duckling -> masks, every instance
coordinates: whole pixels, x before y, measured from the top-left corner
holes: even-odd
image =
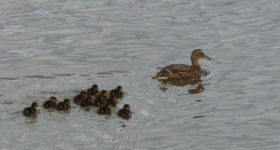
[[[102,106],[106,104],[106,101],[108,97],[108,94],[106,90],[102,90],[100,95],[96,96],[95,100],[93,104],[93,106],[98,107],[98,106]]]
[[[124,94],[122,90],[122,86],[117,86],[116,89],[114,89],[110,91],[110,95],[115,95],[115,98],[118,99],[122,99]]]
[[[32,117],[36,116],[37,112],[36,107],[38,106],[36,102],[33,102],[31,105],[31,107],[26,107],[23,111],[23,115],[27,117]]]
[[[113,93],[113,95],[109,95],[111,96],[106,100],[106,104],[110,105],[112,107],[116,107],[117,103],[116,97]]]
[[[57,98],[53,96],[51,97],[50,98],[50,99],[44,102],[43,106],[45,109],[49,109],[56,108],[57,102]]]
[[[79,93],[76,97],[75,95],[74,102],[75,103],[78,105],[80,105],[83,100],[85,100],[87,95],[85,91],[81,91],[80,94]]]
[[[130,105],[129,104],[125,104],[123,108],[124,109],[119,110],[118,115],[120,117],[123,119],[128,120],[131,118],[131,114]]]
[[[81,100],[81,105],[80,103],[81,107],[88,107],[93,105],[93,101],[91,96],[88,97],[82,101]]]
[[[100,109],[97,110],[97,114],[102,115],[111,115],[112,111],[111,110],[111,106],[108,104],[105,105],[98,108]]]
[[[152,78],[155,79],[156,79],[160,81],[166,82],[174,80],[182,80],[187,81],[190,83],[195,82],[200,80],[201,76],[201,68],[198,62],[201,58],[210,60],[212,59],[205,54],[204,54],[202,50],[198,49],[195,50],[194,49],[191,55],[191,60],[192,64],[191,66],[183,64],[173,64],[163,67],[165,68],[160,68],[161,70]]]
[[[99,88],[97,84],[93,84],[95,85],[91,85],[93,86],[87,90],[87,94],[91,96],[96,96],[98,94],[99,90]]]
[[[69,99],[64,99],[64,101],[59,103],[58,102],[57,109],[57,110],[62,111],[68,111],[71,107]]]

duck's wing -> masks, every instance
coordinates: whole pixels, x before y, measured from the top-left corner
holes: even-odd
[[[194,71],[189,65],[181,64],[172,64],[167,66],[163,68],[156,74],[156,76],[152,78],[155,79],[162,80],[173,79],[179,79],[183,78],[188,79],[186,78],[191,78]]]
[[[169,65],[163,68],[162,69],[167,71],[171,73],[175,73],[176,75],[176,73],[185,72],[192,72],[193,70],[189,65],[181,64],[173,64]]]

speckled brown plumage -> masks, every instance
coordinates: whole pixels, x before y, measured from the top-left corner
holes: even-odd
[[[152,78],[155,79],[156,79],[160,81],[179,80],[183,80],[189,82],[191,82],[199,80],[201,77],[201,68],[198,62],[198,60],[202,58],[210,60],[211,58],[204,54],[202,50],[197,49],[193,51],[191,57],[192,64],[191,66],[184,64],[174,64],[168,65],[162,68],[160,68],[161,70]]]
[[[36,116],[37,112],[36,107],[37,107],[37,103],[35,102],[34,101],[31,105],[31,107],[28,107],[24,109],[22,113],[23,113],[24,116],[28,117],[32,117]]]

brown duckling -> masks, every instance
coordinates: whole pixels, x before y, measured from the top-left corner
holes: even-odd
[[[93,86],[87,90],[87,94],[91,96],[96,96],[99,92],[99,88],[97,84],[93,84],[95,85],[91,85]]]
[[[46,109],[51,109],[56,108],[57,104],[57,98],[53,96],[51,97],[50,98],[50,99],[44,102],[43,107]]]
[[[88,107],[93,105],[93,101],[91,96],[88,97],[82,101],[81,101],[80,105],[82,106],[80,107]]]
[[[97,114],[102,115],[111,115],[112,114],[111,107],[109,104],[106,104],[106,105],[99,107],[97,111]]]
[[[123,119],[128,120],[131,118],[131,114],[130,105],[129,104],[125,104],[123,108],[124,109],[119,110],[118,115],[120,117]]]
[[[64,99],[64,101],[59,103],[58,102],[57,109],[57,110],[62,111],[68,111],[71,107],[69,99]]]
[[[81,91],[80,94],[79,93],[76,97],[75,95],[74,102],[75,103],[78,105],[80,105],[82,101],[86,99],[87,95],[85,91]]]
[[[212,59],[205,54],[204,54],[202,50],[198,49],[197,49],[193,51],[191,55],[191,62],[192,62],[191,66],[184,64],[172,64],[159,69],[162,69],[152,78],[155,79],[165,82],[172,82],[172,80],[176,80],[174,81],[180,80],[189,81],[187,82],[192,83],[200,80],[202,71],[201,72],[201,68],[198,62],[201,58],[210,60]]]
[[[114,89],[110,91],[110,95],[115,95],[115,98],[118,99],[122,99],[124,94],[122,90],[122,86],[117,86],[116,89]]]
[[[102,90],[100,94],[101,95],[99,95],[95,97],[95,102],[94,100],[93,106],[96,107],[102,106],[106,104],[106,101],[108,97],[108,94],[106,90]]]
[[[106,99],[106,104],[110,105],[112,107],[116,107],[117,103],[117,101],[114,94],[112,94],[112,96],[111,94],[107,100]]]
[[[34,101],[31,105],[31,107],[26,107],[23,111],[23,115],[27,117],[32,117],[36,116],[37,112],[36,107],[37,107],[37,103],[35,102]]]

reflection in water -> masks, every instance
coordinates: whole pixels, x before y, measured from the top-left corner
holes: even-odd
[[[184,87],[182,86],[191,85],[189,84],[194,85],[202,81],[200,80],[196,80],[191,82],[188,80],[176,79],[178,80],[171,80],[165,81],[161,81],[160,85],[160,89],[163,91],[166,91],[168,88],[165,86],[170,85],[179,86]]]
[[[29,124],[34,123],[38,122],[37,121],[36,118],[37,120],[37,115],[30,117],[26,117],[25,119],[25,123]]]
[[[194,118],[202,118],[206,116],[193,116],[195,117],[191,117]]]
[[[189,89],[188,92],[190,94],[196,94],[200,93],[205,90],[202,84],[198,84],[198,86],[193,89]]]
[[[57,77],[50,76],[36,75],[31,75],[27,76],[22,76],[25,78],[38,78],[42,79],[47,78],[55,78]]]

